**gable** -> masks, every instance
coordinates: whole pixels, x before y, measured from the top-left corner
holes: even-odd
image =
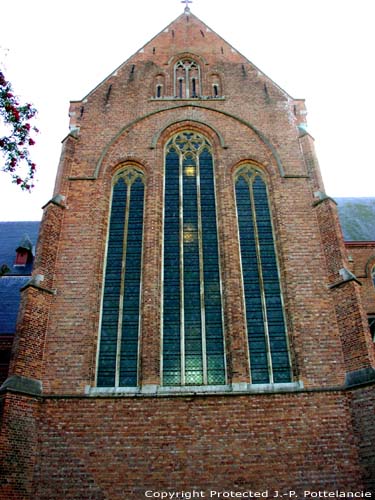
[[[214,74],[221,70],[223,66],[229,65],[238,68],[239,75],[244,81],[249,78],[259,77],[267,82],[269,86],[282,93],[286,99],[291,97],[242,54],[196,16],[189,11],[182,14],[161,31],[135,53],[125,61],[91,91],[86,96],[83,101],[89,98],[100,86],[112,83],[114,78],[122,78],[126,72],[128,83],[136,78],[136,65],[142,65],[147,64],[148,68],[154,66],[154,72],[163,71],[179,57],[188,55],[200,59],[206,70]]]

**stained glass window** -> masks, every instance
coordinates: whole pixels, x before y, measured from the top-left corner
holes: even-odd
[[[113,188],[105,271],[97,378],[97,385],[102,387],[137,386],[138,349],[140,318],[141,263],[142,253],[143,221],[144,191],[144,177],[142,171],[130,166],[116,177]]]
[[[260,172],[252,166],[248,165],[241,168],[237,173],[235,179],[236,202],[237,206],[243,281],[251,374],[251,382],[255,384],[264,383],[278,383],[291,381],[291,372],[283,308],[274,238],[266,184]]]
[[[225,384],[225,367],[221,294],[213,161],[211,145],[202,135],[187,131],[178,134],[171,139],[166,148],[165,175],[163,283],[163,297],[162,372],[164,385],[178,385]]]

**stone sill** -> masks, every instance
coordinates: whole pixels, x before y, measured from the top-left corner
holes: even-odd
[[[152,97],[151,96],[150,101],[154,101],[158,102],[162,101],[191,101],[195,102],[204,101],[224,101],[226,100],[225,96],[218,97],[208,96],[203,96],[195,97],[183,98],[170,96],[166,96],[164,97]]]
[[[150,396],[159,397],[170,396],[229,395],[260,394],[267,394],[291,392],[299,391],[303,389],[303,382],[293,382],[291,383],[259,384],[252,384],[242,383],[223,385],[195,386],[169,386],[147,385],[140,387],[96,387],[86,386],[85,393],[88,396],[98,397],[103,396],[130,396]]]

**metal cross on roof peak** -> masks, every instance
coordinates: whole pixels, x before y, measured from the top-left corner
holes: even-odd
[[[185,4],[185,12],[186,12],[190,11],[189,4],[193,3],[192,2],[192,0],[183,0],[180,2]]]

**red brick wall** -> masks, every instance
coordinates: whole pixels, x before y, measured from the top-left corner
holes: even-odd
[[[1,395],[0,422],[0,500],[27,500],[35,497],[33,495],[34,490],[33,483],[35,468],[38,458],[38,419],[39,405],[37,399],[13,394]]]
[[[36,479],[36,498],[48,500],[81,498],[121,500],[144,499],[145,490],[231,490],[244,491],[251,489],[258,491],[321,489],[361,490],[363,486],[357,462],[357,452],[351,430],[351,423],[347,397],[338,392],[285,395],[257,395],[237,397],[202,397],[79,399],[58,399],[45,401],[40,429],[41,460]]]
[[[375,287],[371,275],[371,271],[375,263],[375,242],[356,242],[354,243],[346,243],[346,250],[352,261],[352,270],[362,284],[362,286],[360,290],[363,304],[367,314],[375,314]]]
[[[359,443],[359,447],[360,463],[364,471],[364,484],[367,489],[375,494],[375,393],[373,385],[353,391],[351,402],[353,415],[353,425],[356,437]]]

